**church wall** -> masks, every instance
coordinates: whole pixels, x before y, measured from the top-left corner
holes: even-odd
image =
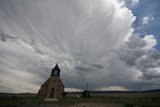
[[[40,97],[45,98],[47,93],[48,84],[47,80],[41,87],[41,89],[39,91],[37,96]]]
[[[51,90],[53,87],[55,91],[54,92],[54,97],[57,98],[61,97],[62,92],[64,92],[64,87],[62,83],[61,84],[59,76],[54,76],[50,77],[48,84],[47,92],[46,97],[47,98],[49,98],[51,91]]]

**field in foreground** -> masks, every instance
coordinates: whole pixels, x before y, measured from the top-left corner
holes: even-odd
[[[68,95],[64,98],[59,99],[59,101],[46,102],[42,99],[40,98],[36,98],[36,95],[34,94],[12,94],[0,94],[0,107],[100,107],[98,106],[105,107],[160,107],[160,93],[158,92],[151,92],[149,93],[102,93],[98,94],[92,93],[91,94],[90,98],[83,98],[81,97],[81,93],[68,93]]]

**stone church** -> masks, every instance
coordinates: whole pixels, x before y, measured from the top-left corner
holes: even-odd
[[[37,97],[40,97],[45,99],[46,100],[51,99],[49,100],[53,99],[56,99],[61,97],[63,92],[64,92],[64,86],[60,78],[60,70],[58,66],[58,64],[56,64],[56,65],[52,70],[51,74],[49,78],[41,87],[38,92]]]

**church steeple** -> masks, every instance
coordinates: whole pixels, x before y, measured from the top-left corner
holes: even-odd
[[[60,70],[58,66],[58,62],[52,70],[51,76],[60,76]]]

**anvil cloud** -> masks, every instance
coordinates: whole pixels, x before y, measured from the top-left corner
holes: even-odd
[[[159,80],[156,76],[160,75],[159,69],[160,58],[160,54],[154,47],[156,44],[156,40],[153,35],[146,35],[143,39],[134,34],[134,29],[132,25],[136,19],[131,10],[128,9],[123,1],[113,0],[38,0],[0,0],[0,92],[37,92],[42,83],[50,76],[51,70],[58,61],[58,63],[61,69],[61,78],[66,88],[72,90],[78,90],[85,89],[85,84],[89,82],[89,88],[95,90],[106,90],[110,89],[127,90],[136,90],[151,89],[159,86]],[[154,65],[156,60],[157,66]],[[147,66],[149,62],[150,66]],[[152,77],[152,80],[148,79]],[[149,68],[144,67],[145,65]]]

